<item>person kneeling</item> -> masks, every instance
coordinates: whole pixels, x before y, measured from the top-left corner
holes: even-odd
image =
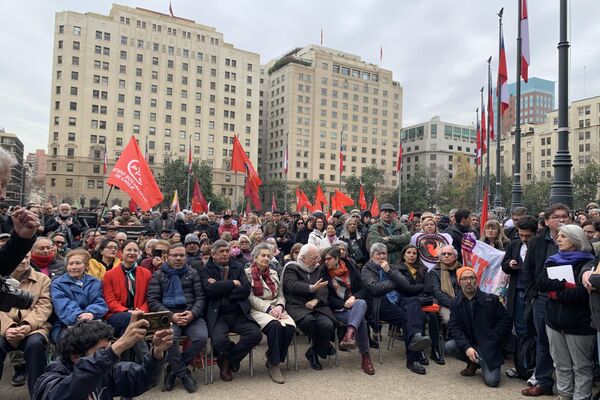
[[[470,267],[463,267],[458,269],[456,274],[462,290],[452,305],[451,309],[449,327],[449,339],[444,348],[447,353],[467,363],[467,367],[459,373],[463,376],[474,376],[478,368],[482,369],[484,383],[492,388],[499,385],[503,360],[500,344],[503,338],[507,336],[511,328],[511,320],[497,296],[482,292],[478,288],[476,275],[474,269]]]
[[[111,345],[114,329],[109,325],[97,320],[82,320],[66,330],[59,346],[60,358],[48,366],[47,371],[37,380],[31,399],[36,400],[75,399],[88,399],[107,400],[117,396],[130,397],[138,396],[150,389],[157,383],[161,370],[165,352],[172,344],[172,333],[170,329],[157,331],[152,338],[153,348],[145,357],[141,365],[130,362],[119,362],[120,355],[145,337],[148,320],[137,320],[143,312],[134,310],[125,333]]]

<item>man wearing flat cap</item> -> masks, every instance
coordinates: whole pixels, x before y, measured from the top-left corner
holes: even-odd
[[[499,385],[501,374],[501,366],[504,362],[501,350],[501,342],[510,332],[512,325],[510,317],[496,295],[485,293],[479,290],[476,274],[472,267],[461,267],[456,272],[457,278],[461,287],[461,291],[452,303],[448,333],[449,339],[445,344],[446,353],[466,362],[468,366],[459,373],[463,376],[474,376],[477,370],[481,368],[483,381],[487,386],[494,387]]]
[[[411,236],[407,226],[397,220],[397,212],[394,206],[389,203],[384,203],[380,208],[380,220],[369,228],[367,240],[367,247],[369,250],[374,243],[383,243],[386,247],[388,251],[388,260],[390,264],[395,265],[401,261],[400,257],[400,253],[403,247],[409,244]]]

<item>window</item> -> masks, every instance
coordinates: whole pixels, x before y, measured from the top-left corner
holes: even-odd
[[[81,34],[81,27],[77,26],[74,26],[73,29],[73,35],[78,36],[82,35]]]

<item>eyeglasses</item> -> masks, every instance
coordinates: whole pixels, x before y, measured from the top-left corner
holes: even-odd
[[[300,221],[301,222],[297,222],[297,225],[304,225],[304,222]]]
[[[550,217],[550,219],[554,221],[564,220],[568,220],[569,216],[567,215],[555,215]]]
[[[106,246],[105,249],[112,250],[117,250],[118,248],[118,246]]]
[[[476,279],[476,277],[474,276],[471,276],[467,277],[462,277],[461,276],[460,281],[475,281]]]
[[[442,256],[450,256],[454,255],[454,253],[448,252],[444,252],[439,254]]]
[[[59,245],[63,245],[66,243],[63,241],[54,241],[54,244]]]

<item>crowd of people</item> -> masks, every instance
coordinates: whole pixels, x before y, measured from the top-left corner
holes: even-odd
[[[535,337],[536,363],[521,394],[526,396],[557,395],[559,399],[590,399],[597,364],[597,331],[600,327],[600,272],[596,255],[600,249],[600,209],[595,203],[576,213],[557,203],[533,217],[523,207],[515,208],[504,221],[490,216],[480,233],[479,216],[465,209],[452,210],[448,215],[427,212],[400,216],[392,204],[382,204],[379,217],[358,209],[344,214],[269,212],[241,216],[231,212],[195,214],[189,211],[175,212],[163,207],[159,212],[114,209],[99,217],[101,227],[88,227],[69,203],[55,207],[32,204],[9,212],[6,204],[0,204],[0,245],[18,259],[10,276],[17,286],[34,295],[32,308],[0,312],[0,373],[8,354],[13,368],[12,385],[27,384],[32,399],[56,399],[65,393],[66,379],[85,379],[84,373],[105,376],[85,386],[101,398],[136,396],[155,384],[164,354],[167,365],[162,387],[172,391],[179,382],[190,394],[199,388],[189,366],[205,349],[209,337],[222,381],[232,381],[242,361],[266,336],[266,366],[273,381],[282,385],[288,349],[298,332],[308,337],[309,346],[305,356],[312,370],[322,370],[321,361],[341,351],[359,350],[361,371],[369,375],[376,374],[369,350],[380,346],[388,323],[391,335],[405,341],[406,368],[415,374],[426,374],[430,360],[442,366],[449,355],[467,363],[459,375],[474,376],[480,368],[484,384],[495,388],[501,382],[501,366],[511,352],[508,343],[527,337]],[[477,270],[463,263],[463,238],[468,233],[505,254],[501,269],[510,277],[505,298],[480,291]],[[168,311],[172,328],[158,332],[151,341],[144,341],[145,323],[142,313]],[[571,266],[572,279],[556,279],[554,266]],[[138,382],[131,391],[120,391],[122,373]],[[47,366],[47,349],[53,344],[57,360]],[[520,376],[515,369],[507,369],[507,376]],[[127,233],[137,226],[135,238]]]

